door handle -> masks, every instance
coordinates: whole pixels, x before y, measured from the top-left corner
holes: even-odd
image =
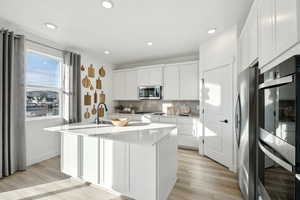
[[[222,121],[219,121],[223,123],[228,123],[228,120],[226,119]]]

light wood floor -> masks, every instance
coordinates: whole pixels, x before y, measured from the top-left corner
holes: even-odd
[[[0,180],[0,199],[3,200],[86,200],[125,200],[126,198],[113,194],[98,187],[77,180],[69,177],[59,172],[59,158],[53,158],[30,167],[26,172],[19,172],[12,176]],[[170,195],[168,200],[242,200],[241,195],[237,184],[236,175],[227,170],[226,168],[204,157],[198,156],[197,152],[184,150],[178,150],[178,159],[179,163],[178,170],[178,180],[173,190]]]

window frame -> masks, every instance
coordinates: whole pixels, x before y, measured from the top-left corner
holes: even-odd
[[[59,98],[59,115],[51,116],[28,117],[27,118],[27,113],[25,116],[25,120],[28,121],[44,120],[55,119],[62,119],[63,117],[63,98],[64,86],[64,82],[63,57],[55,56],[50,53],[45,53],[44,51],[40,51],[30,48],[26,48],[25,54],[26,60],[27,58],[27,53],[31,52],[32,53],[50,58],[59,61],[60,65],[59,68],[60,80],[59,87],[46,86],[44,85],[27,84],[26,73],[27,75],[27,64],[25,67],[25,82],[24,86],[25,90],[25,98],[26,96],[27,89],[33,89],[46,90],[58,92]],[[26,112],[26,100],[25,103],[25,114]]]

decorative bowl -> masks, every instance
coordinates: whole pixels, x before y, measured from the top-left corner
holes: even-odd
[[[124,127],[122,126],[127,126],[129,121],[127,118],[111,118],[112,124],[115,126],[119,126]]]

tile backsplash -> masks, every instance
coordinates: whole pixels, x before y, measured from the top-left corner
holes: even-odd
[[[117,111],[116,107],[121,105],[124,107],[128,107],[132,108],[137,112],[166,112],[166,107],[170,106],[174,106],[175,110],[175,112],[179,110],[181,105],[186,105],[190,107],[191,109],[191,114],[195,115],[199,115],[199,110],[198,110],[200,102],[198,101],[173,101],[153,100],[140,100],[138,101],[116,101],[114,102],[115,108],[115,112],[117,112]]]

